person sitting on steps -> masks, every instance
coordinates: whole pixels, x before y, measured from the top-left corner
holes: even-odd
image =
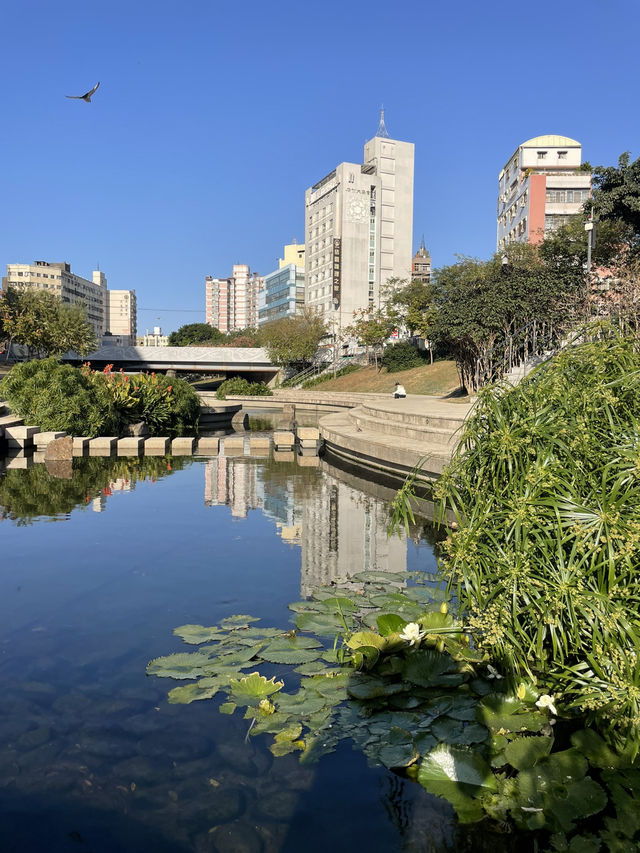
[[[395,388],[393,396],[394,396],[394,399],[402,398],[406,398],[406,391],[403,386],[399,383],[395,383]]]

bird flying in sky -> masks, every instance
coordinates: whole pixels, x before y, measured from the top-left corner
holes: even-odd
[[[82,95],[78,96],[72,96],[66,95],[67,98],[77,99],[81,99],[88,103],[91,103],[91,98],[97,90],[100,85],[99,81],[91,90]]]

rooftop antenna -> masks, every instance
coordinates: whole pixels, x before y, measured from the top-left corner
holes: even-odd
[[[381,104],[379,125],[375,137],[390,138],[390,135],[387,130],[385,125],[384,116],[384,108]]]

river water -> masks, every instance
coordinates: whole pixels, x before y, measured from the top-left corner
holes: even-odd
[[[247,724],[239,715],[219,715],[217,699],[182,706],[167,703],[168,680],[146,676],[145,667],[152,658],[186,650],[172,629],[186,623],[212,625],[231,614],[246,613],[261,617],[259,625],[288,627],[292,616],[286,605],[308,595],[313,587],[364,569],[405,572],[434,569],[433,549],[426,539],[387,536],[388,493],[312,457],[294,461],[239,457],[75,460],[73,471],[47,471],[44,465],[0,473],[0,850],[4,851],[64,851],[122,853],[145,850],[244,853],[286,851],[440,851],[462,849],[450,806],[383,768],[367,766],[366,759],[347,742],[313,766],[301,766],[294,755],[274,759],[263,736],[245,740]]]

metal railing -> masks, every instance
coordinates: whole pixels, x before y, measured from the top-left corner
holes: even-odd
[[[512,332],[506,334],[490,349],[476,360],[474,382],[475,390],[506,377],[517,368],[525,370],[545,360],[560,349],[567,329],[561,328],[551,322],[544,322],[534,319]]]

